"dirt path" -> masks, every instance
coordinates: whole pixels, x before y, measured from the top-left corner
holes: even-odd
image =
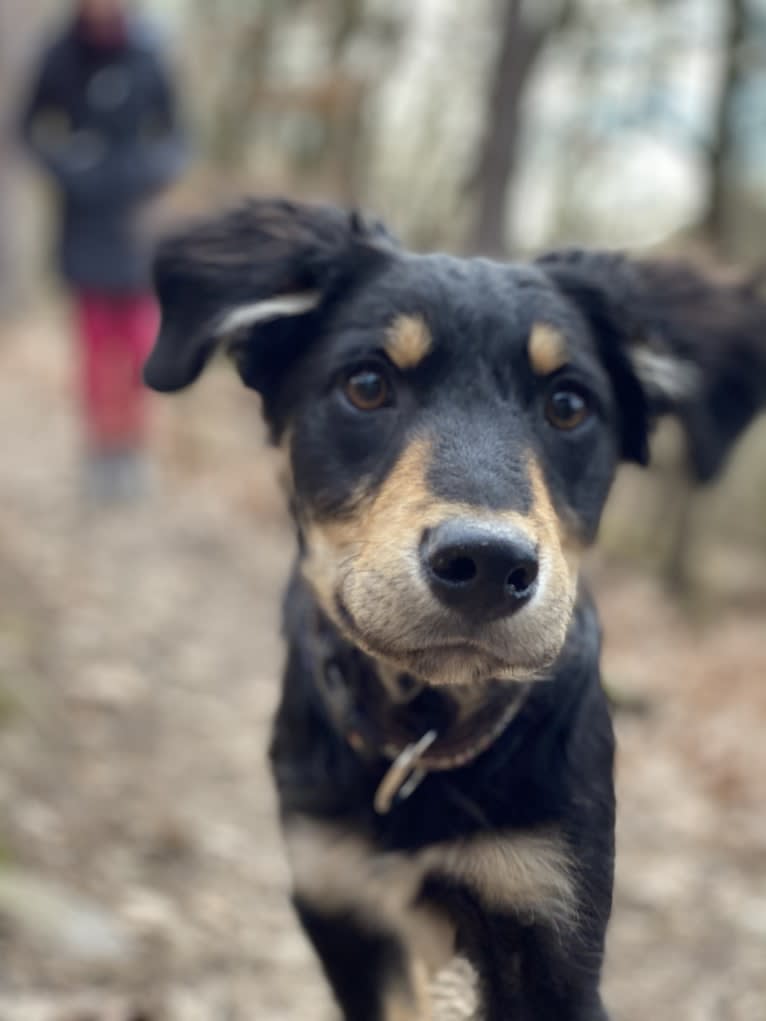
[[[76,440],[67,381],[65,323],[56,316],[0,332],[0,760],[0,1021],[155,1021],[308,1021],[335,1016],[315,966],[285,902],[286,872],[265,765],[266,733],[276,694],[280,652],[276,608],[290,550],[271,458],[260,446],[256,403],[222,374],[160,413],[158,451],[163,481],[156,498],[143,507],[89,517],[78,508]],[[651,715],[621,717],[619,870],[614,919],[610,934],[606,992],[616,1020],[645,1021],[764,1021],[766,1017],[766,670],[766,581],[759,597],[690,623],[648,579],[612,565],[592,565],[607,632],[606,673],[621,688],[651,699]],[[26,909],[3,906],[3,874],[29,895]]]

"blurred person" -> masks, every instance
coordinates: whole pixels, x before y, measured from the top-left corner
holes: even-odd
[[[149,467],[146,452],[148,420],[147,395],[141,383],[141,369],[156,334],[158,315],[149,283],[150,248],[141,218],[147,203],[176,179],[186,163],[186,149],[179,125],[172,83],[161,53],[145,25],[134,17],[128,0],[78,0],[67,23],[43,51],[20,120],[21,135],[32,155],[52,179],[57,193],[59,219],[58,268],[72,294],[78,347],[81,401],[86,447],[84,482],[86,496],[98,502],[139,496],[147,486]]]

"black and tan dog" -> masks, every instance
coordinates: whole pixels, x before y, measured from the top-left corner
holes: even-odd
[[[584,252],[555,253],[529,266],[407,253],[380,228],[334,208],[257,200],[164,243],[155,275],[164,317],[160,338],[145,370],[148,385],[167,392],[193,383],[220,342],[227,347],[245,384],[259,391],[274,441],[284,447],[300,553],[284,607],[288,661],[271,751],[298,912],[348,1021],[411,1021],[428,1018],[427,978],[456,951],[468,956],[478,971],[486,1018],[492,1021],[594,1021],[604,1017],[599,980],[612,889],[614,807],[612,730],[599,679],[599,626],[578,575],[580,553],[592,540],[619,460],[646,461],[649,421],[659,412],[690,416],[718,450],[740,430],[743,411],[763,400],[763,362],[755,355],[766,324],[766,308],[746,287],[716,287],[685,267]]]

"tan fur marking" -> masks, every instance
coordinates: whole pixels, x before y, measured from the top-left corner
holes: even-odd
[[[295,890],[319,909],[358,911],[363,917],[371,917],[400,935],[417,960],[421,961],[431,976],[451,959],[454,949],[454,929],[446,917],[415,904],[424,879],[432,875],[448,876],[465,884],[488,908],[513,910],[564,927],[575,921],[577,912],[574,864],[561,835],[554,829],[521,833],[493,833],[429,846],[415,853],[381,852],[363,838],[329,824],[304,820],[289,822],[285,833]]]
[[[368,843],[357,835],[336,826],[302,819],[288,823],[285,828],[285,839],[295,891],[313,904],[330,912],[352,908],[368,916],[377,916],[381,923],[397,928],[407,908],[415,902],[422,875],[403,854],[382,854],[373,857]]]
[[[542,470],[533,457],[528,464],[528,469],[533,496],[533,502],[531,516],[535,522],[540,533],[549,538],[554,538],[571,573],[577,573],[585,545],[580,535],[576,522],[557,512],[553,505]],[[572,578],[570,583],[577,580]]]
[[[562,840],[555,832],[512,835],[489,835],[433,849],[433,860],[437,868],[464,882],[490,907],[502,907],[545,919],[548,923],[565,927],[576,920],[576,903],[573,864]]]
[[[294,487],[292,469],[292,458],[291,460],[293,434],[292,427],[287,427],[284,432],[281,438],[278,446],[279,458],[278,470],[277,474],[279,483],[284,493],[289,499],[293,492]]]
[[[370,498],[363,495],[353,502],[355,511],[349,516],[327,522],[308,522],[305,527],[308,553],[303,565],[303,573],[312,585],[328,611],[332,605],[340,564],[346,565],[355,572],[372,569],[384,575],[399,562],[402,544],[410,540],[417,529],[427,526],[428,510],[436,504],[426,487],[425,476],[430,445],[418,438],[410,443],[379,491]],[[354,582],[349,570],[347,577]]]
[[[556,328],[548,323],[538,322],[533,325],[528,342],[528,356],[533,371],[536,375],[543,376],[550,375],[568,362],[567,344],[563,334]]]
[[[428,1021],[432,1018],[430,990],[430,976],[424,963],[419,958],[412,958],[409,963],[407,979],[384,991],[385,1004],[383,1013],[384,1021]]]
[[[389,327],[384,345],[384,350],[392,362],[401,370],[413,369],[422,361],[431,350],[433,343],[433,339],[427,326],[422,317],[415,315],[400,315]]]
[[[410,997],[409,990],[387,992],[386,996],[391,998],[384,1008],[384,1021],[429,1021],[431,1014],[430,1010],[426,1004],[413,1003]]]
[[[554,511],[539,465],[530,461],[529,470],[534,502],[529,515],[514,511],[497,512],[486,508],[436,498],[427,485],[430,445],[424,437],[412,440],[377,493],[361,493],[349,515],[329,521],[306,521],[304,525],[308,553],[301,567],[324,609],[341,630],[368,653],[433,684],[473,683],[492,677],[499,680],[535,680],[557,656],[565,636],[576,594],[577,546]],[[526,534],[540,549],[541,570],[538,592],[523,612],[485,625],[480,641],[447,654],[434,648],[434,636],[444,629],[443,611],[431,593],[419,563],[419,546],[424,530],[451,518],[462,518],[481,523],[501,536],[511,529]],[[338,595],[355,623],[355,631],[348,633],[349,623],[338,610]]]
[[[429,983],[432,976],[451,959],[454,951],[454,928],[446,918],[433,909],[415,904],[424,875],[423,868],[417,858],[398,853],[375,853],[370,844],[358,836],[333,825],[302,819],[289,821],[285,827],[285,838],[295,891],[320,911],[348,910],[398,938],[407,956],[407,973],[385,991],[385,1021],[427,1021],[431,1016]]]

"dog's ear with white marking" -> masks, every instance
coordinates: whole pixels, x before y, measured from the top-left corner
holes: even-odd
[[[390,255],[394,243],[379,224],[367,224],[359,215],[333,207],[269,199],[254,199],[219,217],[197,223],[160,243],[155,260],[154,281],[162,312],[161,331],[143,372],[147,386],[165,392],[180,390],[196,380],[217,348],[223,345],[234,360],[245,384],[262,391],[277,371],[321,328],[322,318],[335,299],[358,284]]]
[[[622,254],[573,250],[547,254],[538,262],[560,290],[578,306],[594,332],[617,392],[622,418],[624,458],[646,464],[648,459],[648,434],[653,420],[662,415],[674,415],[680,420],[686,436],[691,471],[699,482],[709,481],[721,470],[735,441],[766,403],[766,304],[754,281],[715,280],[688,263],[671,260],[632,260]]]

